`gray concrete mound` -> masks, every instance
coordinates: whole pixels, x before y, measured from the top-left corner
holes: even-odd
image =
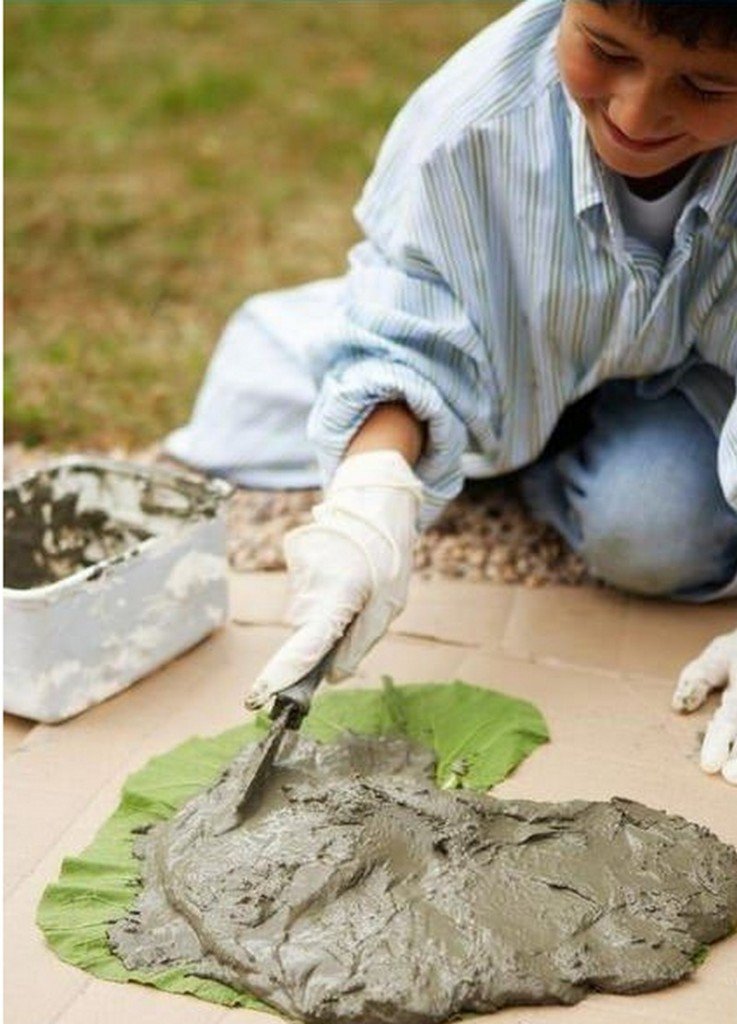
[[[308,1021],[350,1024],[425,1024],[470,1011],[487,1012],[509,1005],[579,1002],[588,992],[640,993],[670,985],[692,972],[707,945],[729,934],[737,922],[737,853],[703,827],[628,800],[555,803],[501,800],[460,791],[440,791],[432,781],[432,754],[401,739],[349,738],[323,746],[300,737],[281,759],[251,813],[237,830],[218,834],[240,797],[240,781],[255,747],[244,748],[215,786],[188,802],[176,816],[140,837],[136,851],[142,859],[143,889],[134,907],[108,933],[112,948],[130,970],[186,963],[192,972],[250,991],[286,1014]]]

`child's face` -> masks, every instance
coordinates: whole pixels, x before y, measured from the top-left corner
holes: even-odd
[[[737,50],[703,46],[689,51],[677,39],[663,35],[652,36],[627,3],[605,8],[590,0],[566,0],[560,24],[557,53],[562,80],[584,115],[591,141],[599,157],[609,168],[625,176],[643,178],[658,175],[696,155],[737,141]]]

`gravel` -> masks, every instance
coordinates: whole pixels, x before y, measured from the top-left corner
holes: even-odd
[[[470,482],[462,494],[448,506],[439,520],[420,537],[415,556],[415,572],[427,579],[451,578],[498,583],[513,583],[536,587],[554,584],[579,586],[593,583],[582,560],[571,551],[555,531],[531,520],[509,481]],[[287,530],[310,521],[310,508],[320,499],[319,491],[263,491],[238,488],[228,508],[229,562],[236,571],[277,571],[285,568],[280,542]],[[4,449],[4,476],[9,478],[54,459],[60,454],[11,444]],[[160,457],[156,445],[130,454],[120,450],[86,453],[147,463],[169,461]]]

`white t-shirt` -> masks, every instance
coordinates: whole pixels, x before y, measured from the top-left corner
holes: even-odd
[[[672,245],[674,229],[683,208],[688,198],[701,161],[697,160],[682,179],[668,192],[656,199],[644,199],[631,192],[621,175],[616,175],[616,186],[617,198],[625,234],[638,239],[650,245],[665,258],[668,254]]]

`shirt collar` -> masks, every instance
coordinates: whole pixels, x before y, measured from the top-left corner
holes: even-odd
[[[737,221],[737,142],[712,154],[705,170],[700,176],[700,181],[692,198],[694,203],[702,208],[712,225],[716,225],[725,220]]]
[[[572,183],[574,210],[577,217],[590,208],[603,204],[604,200],[601,179],[589,138],[584,117],[562,81],[560,82],[567,110],[571,152]]]
[[[590,141],[583,115],[561,80],[561,86],[567,110],[571,152],[572,194],[575,215],[599,237],[607,232],[615,249],[624,251],[624,232],[618,212],[613,178],[599,160]]]

